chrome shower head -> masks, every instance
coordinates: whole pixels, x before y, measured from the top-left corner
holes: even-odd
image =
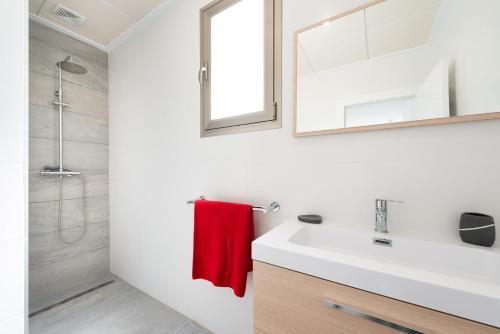
[[[67,56],[64,60],[57,63],[57,65],[60,69],[70,73],[77,74],[85,74],[87,73],[87,69],[79,64],[73,63],[72,58],[71,56]]]

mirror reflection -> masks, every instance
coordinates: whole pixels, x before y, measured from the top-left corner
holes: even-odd
[[[500,45],[497,41],[500,34],[500,0],[387,0],[374,2],[351,12],[314,25],[296,34],[296,133],[375,126],[394,123],[448,119],[459,116],[495,113],[491,118],[498,118],[496,113],[500,110]]]

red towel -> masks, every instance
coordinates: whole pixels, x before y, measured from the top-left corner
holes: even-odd
[[[251,243],[254,239],[254,230],[252,206],[248,205],[204,200],[195,202],[194,225],[194,241],[192,279],[204,279],[212,282],[215,286],[233,288],[235,296],[244,297],[246,287],[247,273],[252,271]]]

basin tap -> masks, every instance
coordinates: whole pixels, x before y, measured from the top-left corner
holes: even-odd
[[[402,201],[394,200],[377,199],[375,200],[376,212],[375,231],[377,232],[384,233],[388,233],[387,224],[387,203],[403,203]]]

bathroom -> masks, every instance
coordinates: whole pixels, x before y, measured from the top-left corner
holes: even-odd
[[[0,140],[0,259],[3,267],[0,289],[0,333],[141,333],[265,333],[500,333],[500,245],[494,242],[496,221],[500,221],[500,48],[498,44],[500,5],[497,0],[63,0],[3,0],[0,4],[1,75]],[[246,239],[254,269],[243,277],[242,293],[202,276],[194,279],[196,260],[220,261],[217,252],[196,253],[196,248],[225,233],[203,217],[203,209],[235,203],[253,212],[245,221],[254,233]],[[208,233],[200,233],[201,222],[208,225]]]

